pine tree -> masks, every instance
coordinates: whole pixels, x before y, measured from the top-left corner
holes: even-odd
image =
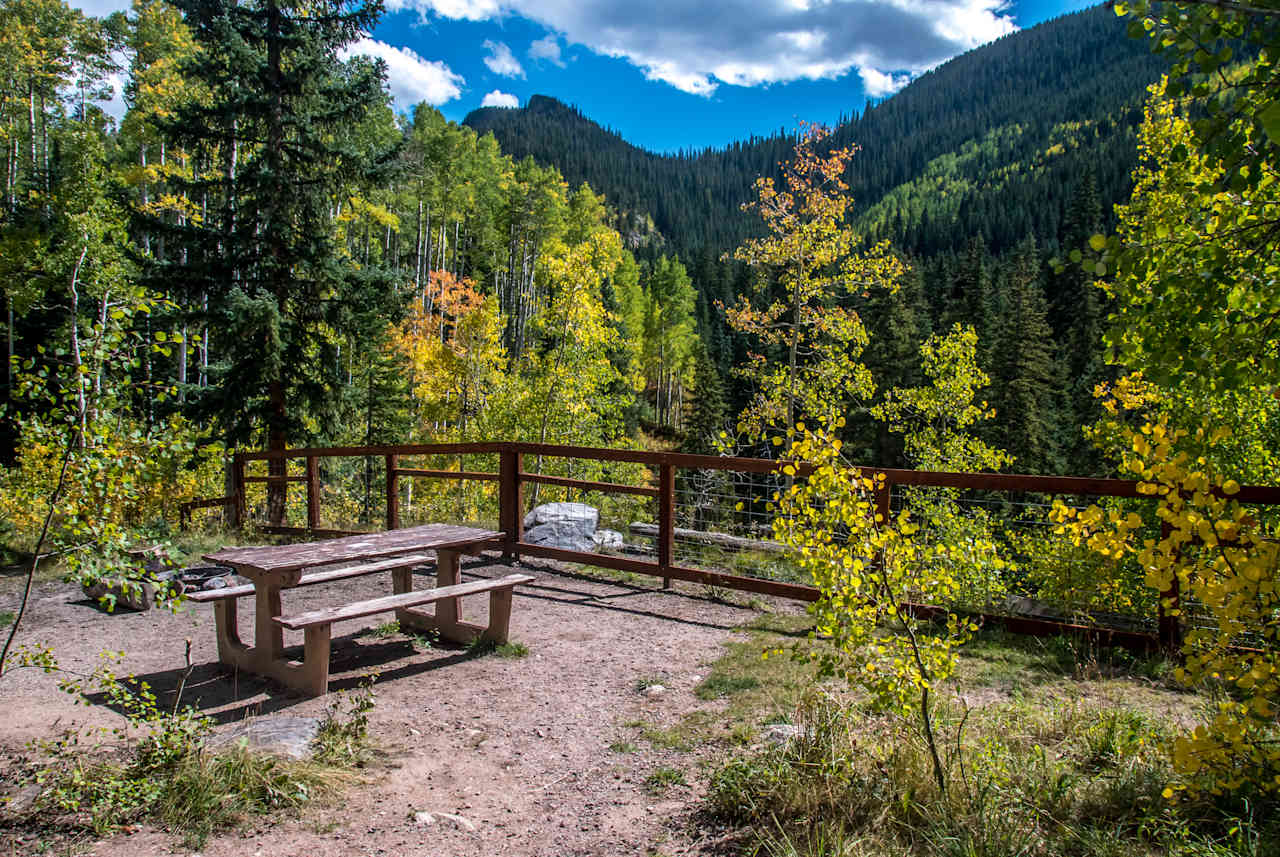
[[[178,0],[200,49],[183,69],[208,95],[186,102],[157,125],[163,134],[191,153],[197,163],[192,177],[174,182],[201,207],[201,217],[179,227],[154,220],[149,227],[171,237],[171,255],[154,261],[152,277],[161,284],[183,282],[207,301],[209,326],[214,332],[211,386],[198,392],[196,411],[212,419],[229,441],[244,443],[263,432],[269,449],[278,450],[330,421],[343,380],[336,351],[345,337],[358,339],[376,329],[375,316],[391,313],[394,292],[379,271],[357,267],[335,240],[334,215],[345,201],[337,191],[372,180],[377,165],[354,133],[371,109],[385,102],[383,65],[361,57],[342,61],[340,51],[373,27],[381,7],[361,0],[249,0]],[[270,515],[276,522],[283,516],[283,490],[270,493]],[[283,473],[282,459],[272,472]]]
[[[693,396],[687,419],[683,450],[693,454],[712,454],[715,448],[714,441],[725,428],[727,423],[728,407],[725,400],[723,383],[715,365],[704,347],[699,346],[695,370]]]
[[[1003,319],[998,340],[996,367],[997,383],[993,394],[998,430],[1003,436],[998,444],[1014,456],[1014,469],[1026,473],[1057,473],[1061,468],[1059,445],[1061,425],[1064,420],[1061,372],[1056,358],[1045,295],[1041,284],[1039,255],[1033,241],[1027,240],[1000,271],[1008,297],[1008,311]]]
[[[1069,379],[1067,391],[1069,422],[1064,433],[1064,451],[1071,473],[1100,474],[1106,469],[1094,444],[1084,436],[1083,427],[1092,424],[1100,413],[1093,393],[1097,385],[1113,377],[1103,360],[1102,334],[1105,316],[1104,295],[1093,276],[1077,264],[1070,264],[1053,277],[1054,295],[1051,320],[1064,355],[1063,363]],[[1095,178],[1091,169],[1082,176],[1066,212],[1061,245],[1064,253],[1084,249],[1090,237],[1102,229],[1102,216]]]

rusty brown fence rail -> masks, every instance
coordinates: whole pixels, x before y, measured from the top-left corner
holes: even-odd
[[[194,509],[224,506],[235,526],[250,524],[247,486],[263,483],[281,499],[294,484],[306,486],[305,526],[288,526],[282,518],[256,522],[268,534],[330,536],[356,531],[322,526],[320,462],[325,459],[356,458],[366,461],[366,477],[373,472],[371,462],[381,461],[383,525],[390,530],[400,526],[403,482],[421,479],[497,484],[497,527],[505,536],[496,546],[510,557],[531,556],[576,563],[673,580],[807,601],[818,599],[818,590],[802,582],[696,566],[703,549],[718,550],[723,544],[756,546],[758,556],[776,555],[778,545],[768,542],[768,516],[750,509],[763,506],[778,483],[783,461],[514,442],[492,442],[304,448],[236,453],[231,460],[228,496],[186,504],[182,511],[185,521]],[[652,557],[572,550],[524,541],[527,489],[539,487],[644,498],[636,502],[656,502],[653,524],[632,523],[632,532],[653,540]],[[916,488],[942,488],[971,493],[972,501],[1008,503],[1021,495],[1127,499],[1149,504],[1155,499],[1140,492],[1136,480],[984,473],[956,473],[877,468],[863,468],[885,477],[877,483],[876,508],[886,514]],[[1156,640],[1170,646],[1179,639],[1179,622],[1165,605],[1178,605],[1178,591],[1162,593],[1154,616],[1138,617],[1151,627],[1105,630],[1111,642],[1141,646]],[[649,484],[632,484],[548,473],[554,461],[641,466]],[[1098,631],[1069,621],[984,613],[980,605],[974,611],[1017,632],[1058,634],[1064,630]],[[722,507],[720,520],[734,518],[745,537],[707,531],[689,497],[700,492]],[[496,458],[497,470],[404,466],[405,458],[446,456]],[[1235,498],[1250,504],[1280,505],[1279,487],[1243,486]],[[270,471],[264,476],[247,472],[254,462],[266,462]],[[303,462],[301,473],[288,474],[288,462]],[[284,500],[268,507],[282,509]],[[920,606],[924,613],[938,608]]]

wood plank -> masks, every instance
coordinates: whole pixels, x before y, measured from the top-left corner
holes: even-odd
[[[234,496],[192,500],[181,504],[180,508],[188,510],[222,507],[229,505],[234,504],[236,499]]]
[[[318,584],[367,575],[389,570],[394,570],[433,562],[433,558],[423,554],[413,554],[392,559],[344,568],[323,570],[303,575],[294,586],[302,586]],[[194,592],[184,595],[186,600],[201,603],[252,595],[256,588],[251,584]]]
[[[286,572],[347,561],[370,560],[420,552],[429,549],[461,549],[503,537],[500,532],[443,524],[429,524],[420,526],[292,545],[227,548],[204,556],[208,562],[265,573]]]
[[[244,476],[243,481],[247,483],[265,483],[274,484],[294,482],[305,482],[307,478],[305,475],[269,475],[265,476]]]
[[[477,471],[464,471],[408,468],[398,467],[395,472],[399,476],[422,478],[432,478],[466,480],[497,481],[500,474]]]
[[[617,483],[600,482],[537,474],[522,474],[521,479],[525,482],[531,482],[576,488],[587,491],[596,491],[632,494],[651,497],[657,497],[660,493],[658,488],[643,486],[636,486]]]
[[[399,457],[393,454],[385,456],[385,529],[389,531],[399,529],[400,525],[398,475],[397,469]]]
[[[265,460],[273,458],[304,458],[309,456],[326,457],[351,457],[396,455],[401,456],[468,454],[491,454],[500,452],[511,444],[504,442],[479,442],[473,443],[415,444],[319,447],[315,448],[296,448],[279,451],[266,450],[236,453],[244,461]]]
[[[391,595],[354,603],[309,612],[290,617],[276,616],[272,620],[280,626],[293,630],[352,619],[362,618],[395,609],[423,605],[448,598],[452,598],[514,586],[536,580],[532,575],[512,574],[500,578],[474,581],[441,588]]]
[[[307,515],[307,526],[309,530],[316,530],[320,528],[320,488],[318,460],[315,456],[309,456],[306,460]]]
[[[334,538],[363,535],[367,534],[371,531],[360,531],[325,528],[312,529],[307,527],[289,526],[260,525],[255,528],[264,535],[303,536],[310,536],[314,538]]]

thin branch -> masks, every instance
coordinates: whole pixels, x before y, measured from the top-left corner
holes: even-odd
[[[57,482],[49,496],[47,509],[39,537],[33,551],[31,562],[26,577],[23,593],[18,611],[0,653],[0,678],[6,673],[7,659],[13,642],[20,627],[28,605],[35,575],[51,522],[64,488],[70,460],[76,447],[80,432],[74,429],[69,432]]]

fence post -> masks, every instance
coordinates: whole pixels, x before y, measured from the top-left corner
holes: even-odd
[[[875,504],[875,513],[881,517],[882,526],[888,526],[891,512],[891,484],[888,480],[888,475],[884,474],[883,482],[879,477],[883,474],[878,473],[873,476],[875,480],[874,496]]]
[[[665,461],[660,465],[659,482],[659,513],[657,551],[659,567],[665,571],[673,564],[674,526],[675,468]],[[671,577],[663,577],[663,589],[671,589]]]
[[[400,519],[399,510],[398,469],[398,455],[385,455],[386,481],[386,529],[391,530],[399,528]]]
[[[320,507],[318,461],[317,456],[307,456],[306,461],[307,516],[307,529],[313,531],[318,529],[320,524]]]
[[[523,501],[521,477],[523,455],[514,446],[500,451],[499,496],[499,526],[504,532],[504,559],[519,561],[518,546],[522,538],[523,520]]]
[[[1158,635],[1161,647],[1166,651],[1173,652],[1182,646],[1182,634],[1179,616],[1180,610],[1180,582],[1175,571],[1168,587],[1160,595],[1157,607]],[[1167,540],[1172,532],[1172,526],[1166,521],[1162,521],[1161,530],[1161,541]]]
[[[244,527],[247,522],[247,501],[245,485],[245,462],[240,453],[235,453],[232,458],[231,473],[233,504],[233,527],[238,530]]]

